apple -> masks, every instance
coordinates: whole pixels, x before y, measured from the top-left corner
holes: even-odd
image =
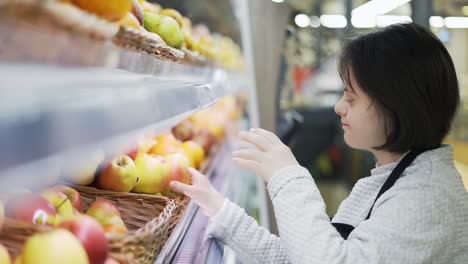
[[[164,178],[167,173],[167,171],[163,165],[164,163],[161,158],[147,154],[142,154],[144,155],[139,155],[135,161],[135,163],[137,170],[137,174],[139,175],[140,179],[139,183],[134,187],[132,191],[137,193],[156,194],[160,192],[164,189]]]
[[[85,156],[79,157],[75,160],[80,160],[79,164],[70,165],[62,169],[62,176],[65,180],[77,185],[90,185],[94,180],[96,172],[100,164],[104,161],[105,157],[105,153],[99,150],[99,151],[92,152]]]
[[[50,202],[54,207],[59,215],[65,217],[70,217],[74,215],[73,211],[73,207],[68,197],[63,193],[57,190],[53,189],[48,189],[42,192],[41,191],[41,196]]]
[[[125,224],[121,218],[117,216],[113,216],[107,221],[110,223],[104,224],[103,225],[103,229],[105,233],[123,234],[127,234],[128,232],[128,230]]]
[[[211,131],[206,128],[203,128],[196,132],[194,139],[192,140],[194,141],[200,145],[204,150],[205,154],[209,154],[216,141],[216,137]]]
[[[172,128],[172,132],[176,139],[183,141],[186,141],[192,139],[194,132],[192,122],[188,120],[184,120]]]
[[[194,141],[188,140],[190,141],[185,141],[182,145],[182,149],[184,154],[191,159],[192,163],[196,169],[199,169],[203,161],[205,156],[205,152],[203,148],[197,143]]]
[[[26,242],[24,246],[21,261],[22,259],[22,264],[31,264],[54,263],[81,264],[85,264],[89,263],[84,247],[76,237],[68,231],[63,229],[59,229],[50,232],[37,234],[29,238]]]
[[[168,142],[160,142],[162,143],[157,143],[155,146],[150,149],[149,154],[163,156],[174,153],[180,152],[180,148],[176,145],[174,143]]]
[[[185,184],[191,184],[191,175],[188,169],[190,162],[187,157],[181,154],[173,154],[165,157],[167,162],[164,164],[168,169],[168,173],[165,178],[164,184],[165,188],[162,193],[166,196],[174,197],[180,194],[176,193],[169,189],[169,184],[173,181],[177,181],[181,182]]]
[[[6,207],[6,212],[8,217],[18,220],[32,223],[53,225],[55,222],[56,209],[54,207],[50,202],[38,194],[26,194],[9,200]]]
[[[128,156],[133,160],[135,160],[138,154],[145,154],[149,152],[149,150],[158,142],[153,138],[148,138],[144,137],[139,140],[132,146],[127,149],[126,154]]]
[[[109,162],[100,173],[97,178],[97,186],[102,189],[110,190],[118,192],[128,192],[134,188],[138,182],[139,178],[137,175],[137,170],[134,161],[130,157],[125,155],[121,155],[116,157]]]
[[[103,227],[105,232],[108,225],[114,225],[118,226],[121,230],[127,230],[125,224],[121,218],[121,213],[115,205],[109,201],[104,199],[98,199],[91,204],[86,213],[86,215],[91,216],[97,220]]]
[[[67,229],[80,241],[84,248],[87,254],[88,258],[90,264],[102,264],[106,259],[108,255],[108,244],[103,227],[94,219],[92,217],[84,215],[80,215],[64,220],[58,227]]]
[[[1,244],[0,245],[0,263],[5,264],[10,264],[11,262],[11,258],[9,254],[7,249]]]
[[[109,259],[108,257],[104,263],[105,264],[119,264],[119,262],[114,259],[109,257]]]
[[[23,264],[24,262],[23,263],[22,258],[23,260],[22,255],[18,255],[18,257],[17,255],[13,263],[14,264]]]
[[[83,205],[81,196],[79,192],[72,188],[64,185],[57,185],[52,188],[55,190],[57,190],[63,193],[67,196],[71,203],[71,204],[76,211],[80,213],[84,212],[83,211]]]

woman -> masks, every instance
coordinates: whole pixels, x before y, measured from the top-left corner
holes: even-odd
[[[279,229],[279,238],[258,225],[243,210],[220,195],[201,174],[192,169],[192,186],[171,182],[171,188],[190,196],[211,219],[207,232],[232,248],[244,263],[468,263],[468,195],[463,186],[461,177],[454,167],[452,146],[441,144],[448,132],[459,103],[459,91],[453,62],[443,44],[428,30],[415,24],[399,24],[354,39],[345,46],[339,59],[339,71],[345,86],[344,94],[334,109],[341,118],[345,141],[350,147],[369,151],[375,155],[377,163],[370,176],[357,181],[348,198],[344,200],[332,220],[325,214],[325,204],[309,172],[298,164],[291,152],[273,133],[260,129],[254,129],[240,134],[241,139],[255,145],[257,149],[238,150],[233,153],[233,161],[241,167],[254,172],[266,181]]]

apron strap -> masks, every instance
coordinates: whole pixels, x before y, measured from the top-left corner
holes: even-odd
[[[371,207],[365,220],[368,220],[370,217],[374,206],[376,202],[380,197],[384,193],[391,188],[400,177],[406,168],[415,160],[418,155],[429,149],[419,149],[417,150],[412,150],[406,155],[403,158],[397,165],[385,182],[379,191]],[[344,239],[347,239],[349,235],[354,229],[352,225],[340,223],[331,223],[337,230]]]

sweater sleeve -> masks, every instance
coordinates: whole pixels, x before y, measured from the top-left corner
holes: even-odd
[[[452,240],[448,227],[455,224],[450,222],[453,218],[448,216],[450,204],[442,195],[435,195],[423,187],[410,190],[383,194],[377,203],[369,220],[361,222],[350,235],[347,240],[343,239],[331,224],[325,210],[325,205],[312,177],[306,169],[298,166],[292,166],[284,169],[275,175],[268,184],[268,190],[272,199],[281,239],[284,244],[288,258],[293,263],[350,263],[438,263],[437,258],[447,251],[445,243]],[[433,199],[440,196],[442,199]]]
[[[223,204],[222,208],[210,220],[206,234],[209,236],[215,237],[235,251],[242,263],[273,263],[278,264],[285,263],[289,263],[284,246],[280,238],[270,233],[266,228],[259,226],[255,220],[246,214],[244,210],[235,204],[226,199]]]

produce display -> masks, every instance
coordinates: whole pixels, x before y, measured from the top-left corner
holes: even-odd
[[[33,263],[120,263],[111,257],[109,239],[113,236],[125,236],[130,232],[117,203],[98,196],[86,206],[81,191],[82,186],[110,191],[117,195],[123,193],[138,193],[176,199],[182,196],[168,188],[170,181],[178,181],[188,184],[192,181],[188,167],[203,169],[216,149],[226,135],[228,125],[240,117],[242,108],[235,96],[227,96],[208,109],[198,112],[161,134],[152,136],[147,136],[137,141],[133,149],[125,149],[123,153],[108,157],[103,151],[97,151],[82,163],[83,169],[78,169],[79,175],[62,175],[61,181],[51,186],[33,190],[23,189],[0,195],[0,229],[5,219],[46,228],[45,231],[32,233],[24,243],[19,253],[10,256],[6,247],[2,246],[2,235],[0,231],[0,263],[12,263],[10,257],[14,257],[14,263],[28,264]],[[61,173],[69,173],[71,168],[64,168]]]
[[[151,33],[146,35],[160,43],[174,48],[192,52],[203,56],[227,69],[238,70],[244,70],[244,64],[241,49],[231,38],[215,33],[210,32],[207,26],[203,24],[192,25],[192,21],[176,10],[162,7],[158,4],[142,0],[62,0],[61,2],[73,5],[85,11],[95,15],[109,22],[125,27],[132,28],[140,32]]]

